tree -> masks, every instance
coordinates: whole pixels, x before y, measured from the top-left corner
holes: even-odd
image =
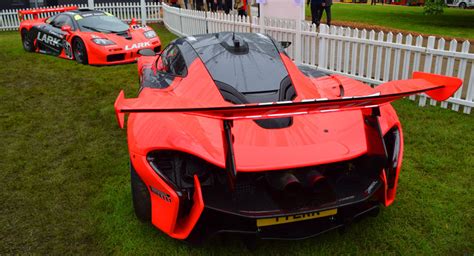
[[[445,7],[445,3],[444,0],[426,0],[424,6],[424,13],[427,15],[439,15],[443,13],[443,8]]]

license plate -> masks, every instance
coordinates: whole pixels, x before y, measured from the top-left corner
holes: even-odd
[[[300,214],[269,218],[257,219],[257,227],[261,227],[265,226],[276,225],[294,222],[325,217],[335,215],[337,214],[337,209],[332,209],[330,210]]]

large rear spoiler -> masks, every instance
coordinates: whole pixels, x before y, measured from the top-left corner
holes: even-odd
[[[69,6],[71,7],[67,7],[47,8],[35,9],[25,10],[21,10],[18,12],[19,20],[22,21],[25,19],[25,15],[32,15],[33,17],[33,19],[38,19],[39,16],[38,15],[42,13],[57,13],[76,10],[79,8],[76,6]]]
[[[413,79],[393,81],[382,84],[375,88],[375,93],[370,95],[365,95],[345,97],[334,99],[321,98],[319,99],[305,99],[301,101],[290,101],[235,105],[204,107],[191,100],[180,99],[172,96],[164,95],[157,96],[153,99],[141,100],[137,98],[126,99],[122,90],[115,101],[115,111],[118,123],[122,129],[124,126],[124,117],[126,113],[177,113],[194,115],[224,120],[255,119],[275,118],[309,114],[319,112],[340,111],[364,108],[368,108],[393,101],[409,95],[425,92],[431,97],[436,100],[441,101],[448,99],[462,84],[462,80],[457,78],[419,72],[414,72]],[[182,106],[180,109],[173,106]]]
[[[290,101],[235,105],[204,107],[194,100],[188,100],[171,96],[169,94],[157,95],[152,98],[137,98],[125,99],[123,90],[119,94],[114,104],[117,121],[120,127],[124,127],[125,113],[176,113],[200,116],[223,120],[223,139],[225,155],[225,164],[231,186],[233,187],[234,178],[237,174],[235,161],[231,128],[234,120],[276,118],[286,117],[316,113],[362,109],[372,110],[370,118],[376,127],[380,138],[380,146],[387,157],[387,152],[378,120],[380,113],[379,106],[409,95],[425,92],[429,96],[435,100],[442,101],[447,99],[458,90],[463,81],[457,78],[419,72],[413,72],[413,79],[394,81],[382,84],[375,88],[373,94],[329,99],[324,98],[316,99],[306,99],[299,101]],[[178,109],[174,106],[183,106]]]

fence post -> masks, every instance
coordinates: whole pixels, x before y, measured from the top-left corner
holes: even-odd
[[[433,36],[429,36],[431,37],[428,37],[427,47],[427,51],[425,59],[424,68],[424,72],[431,72],[431,70],[433,54],[429,52],[429,50],[434,49],[435,43],[435,37]],[[419,106],[425,106],[427,97],[425,94],[421,94],[420,97],[419,102]]]
[[[177,15],[179,15],[180,29],[181,36],[185,35],[184,34],[183,31],[182,19],[181,8],[177,8],[179,14]],[[143,1],[145,0],[141,0]]]
[[[327,25],[323,24],[320,25],[320,30],[317,36],[319,39],[318,63],[318,67],[326,69],[327,67],[325,55],[325,52],[328,50],[325,48],[326,44],[326,38],[324,37],[327,33],[328,28]],[[314,24],[311,25],[314,26]]]
[[[145,0],[140,0],[141,13],[142,25],[146,25],[147,17],[146,8],[146,4]]]
[[[459,65],[457,78],[463,79],[465,76],[466,71],[467,67],[467,60],[465,59],[461,59]],[[462,45],[461,53],[468,53],[470,48],[470,42],[466,40]],[[453,97],[459,99],[461,98],[463,90],[464,87],[465,89],[465,82],[463,82],[463,85],[457,91],[454,95]],[[452,110],[457,111],[459,111],[459,105],[457,104],[453,104],[452,106]]]
[[[259,15],[260,14],[259,18],[260,28],[260,32],[261,34],[265,34],[265,9],[267,9],[262,6],[264,5],[263,3],[258,5],[260,5],[259,9],[260,9]]]
[[[206,12],[204,13],[205,15],[204,19],[205,23],[206,33],[209,33],[209,27],[208,16],[209,18],[208,14],[211,15],[211,12]]]
[[[296,26],[295,45],[295,53],[294,60],[297,65],[301,64],[301,56],[302,52],[301,49],[302,45],[301,40],[302,35],[301,30],[301,21],[302,20],[298,19],[296,21]]]
[[[88,0],[88,8],[90,9],[94,9],[94,0]]]

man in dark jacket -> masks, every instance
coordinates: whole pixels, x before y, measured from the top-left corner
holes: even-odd
[[[232,9],[232,0],[223,0],[223,8],[226,14],[229,14]]]
[[[319,27],[321,18],[322,18],[323,12],[324,11],[326,12],[327,24],[329,27],[331,24],[331,10],[332,0],[307,0],[307,4],[310,5],[311,9],[312,19],[312,23]]]

